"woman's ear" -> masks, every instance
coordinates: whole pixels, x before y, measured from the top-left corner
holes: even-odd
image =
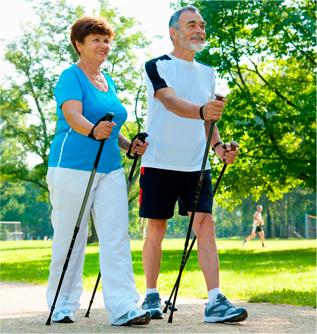
[[[82,47],[82,43],[78,42],[80,41],[75,41],[76,48],[79,53],[81,53]]]

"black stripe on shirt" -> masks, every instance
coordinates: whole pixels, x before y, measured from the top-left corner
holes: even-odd
[[[150,80],[152,84],[153,88],[155,92],[160,89],[168,87],[164,79],[161,78],[158,72],[156,64],[158,60],[171,60],[171,59],[168,55],[164,55],[159,57],[158,57],[148,61],[145,65],[145,69]]]

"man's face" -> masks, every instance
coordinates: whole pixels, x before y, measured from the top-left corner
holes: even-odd
[[[173,37],[174,44],[186,50],[199,51],[203,49],[205,45],[206,33],[205,28],[206,24],[199,13],[188,11],[184,11],[181,15],[179,19],[179,30],[172,28],[171,33],[172,39]]]

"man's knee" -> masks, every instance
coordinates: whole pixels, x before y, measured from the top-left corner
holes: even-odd
[[[213,231],[215,223],[212,215],[213,214],[200,212],[195,214],[195,217],[193,226],[194,232],[198,232],[201,230],[206,231],[206,229],[209,230]]]
[[[149,239],[157,241],[162,241],[162,240],[164,237],[166,230],[166,220],[149,219],[148,221],[147,230],[146,239]]]

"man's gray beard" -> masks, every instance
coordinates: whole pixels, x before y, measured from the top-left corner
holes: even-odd
[[[193,51],[197,52],[201,51],[205,48],[206,44],[207,43],[200,43],[198,44],[194,43],[190,43],[190,46]]]

